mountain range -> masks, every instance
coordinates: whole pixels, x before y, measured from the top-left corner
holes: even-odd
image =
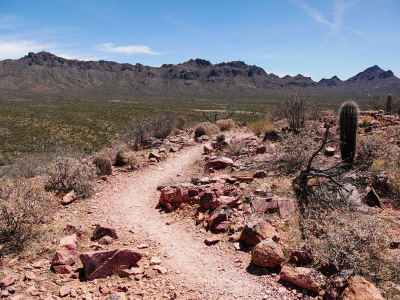
[[[248,65],[241,61],[213,64],[203,59],[193,59],[180,64],[165,64],[160,67],[152,67],[139,64],[118,63],[110,61],[81,61],[62,58],[47,52],[31,53],[17,60],[6,59],[0,62],[0,85],[1,93],[37,94],[73,96],[80,95],[129,96],[203,96],[230,97],[275,95],[282,91],[291,88],[305,89],[312,94],[346,94],[350,96],[355,94],[376,95],[391,93],[400,93],[400,79],[394,75],[392,71],[385,71],[375,65],[344,81],[335,76],[329,79],[323,79],[316,83],[309,77],[301,75],[280,77],[271,73],[267,73],[260,67]]]

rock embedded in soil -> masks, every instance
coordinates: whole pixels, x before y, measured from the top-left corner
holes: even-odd
[[[240,240],[246,244],[254,246],[260,242],[270,237],[274,242],[278,242],[280,240],[280,236],[272,225],[261,218],[256,217],[246,224],[241,233]]]
[[[324,300],[335,300],[339,299],[340,294],[343,290],[344,288],[348,286],[348,281],[350,277],[354,274],[354,270],[343,270],[334,276],[329,280],[327,288],[324,295]]]
[[[65,205],[68,204],[69,204],[77,200],[77,196],[75,192],[76,191],[70,191],[70,192],[66,194],[66,195],[62,197],[61,203]]]
[[[377,288],[371,282],[367,281],[364,277],[360,276],[353,276],[348,281],[348,287],[345,288],[340,297],[341,300],[362,300],[366,299],[371,300],[382,300],[384,299]]]
[[[78,254],[78,242],[77,238],[75,234],[73,234],[62,239],[57,247],[55,254],[52,261],[51,266],[60,265],[70,265],[74,264],[77,258]]]
[[[271,239],[267,239],[257,244],[252,250],[251,253],[251,260],[254,264],[262,267],[275,268],[280,266],[285,259],[284,254],[280,246]]]
[[[127,268],[134,265],[136,263],[142,258],[143,254],[141,251],[135,248],[123,248],[107,251],[89,252],[83,253],[80,255],[80,259],[82,262],[85,274],[86,280],[93,280],[99,278],[104,278],[112,274],[121,269]]]
[[[14,284],[14,282],[18,279],[14,276],[12,275],[8,275],[0,281],[0,287],[7,287],[13,284]]]
[[[107,224],[103,223],[100,223],[96,225],[96,227],[93,233],[92,240],[98,240],[105,236],[109,236],[114,239],[118,239],[118,236],[116,232],[116,229],[112,227]]]
[[[225,168],[231,166],[233,166],[234,163],[232,159],[225,157],[221,157],[207,162],[205,168],[208,169],[220,169]]]
[[[312,269],[313,268],[295,267],[295,268],[287,266],[283,266],[279,275],[282,280],[316,293],[325,288],[327,282],[325,276],[316,270]]]

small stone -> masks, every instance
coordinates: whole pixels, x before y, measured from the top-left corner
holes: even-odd
[[[62,298],[68,296],[70,292],[70,287],[68,286],[64,286],[66,287],[62,287],[59,291],[59,296]]]
[[[153,269],[147,269],[146,271],[145,269],[144,276],[144,277],[152,279],[156,277],[157,275],[157,271],[156,271]]]
[[[161,264],[161,260],[157,257],[152,257],[151,261],[150,262],[151,265],[159,265]]]

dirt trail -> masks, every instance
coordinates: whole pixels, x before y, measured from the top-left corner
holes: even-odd
[[[196,227],[192,219],[180,220],[169,225],[165,224],[172,218],[167,214],[162,214],[155,208],[158,202],[159,193],[156,189],[158,185],[167,183],[190,174],[191,166],[200,158],[203,151],[203,145],[199,144],[193,147],[184,148],[181,152],[171,155],[165,162],[130,173],[121,173],[117,176],[112,184],[105,188],[92,199],[96,214],[106,215],[111,223],[118,228],[130,229],[135,235],[154,242],[156,246],[162,253],[166,253],[162,260],[162,264],[175,273],[189,290],[198,291],[204,295],[212,295],[211,299],[222,299],[228,296],[235,299],[276,299],[277,293],[280,299],[294,299],[293,295],[275,281],[279,278],[270,276],[266,279],[250,274],[246,271],[250,258],[249,253],[236,253],[231,244],[208,247],[204,243],[204,232],[200,232]],[[242,261],[233,261],[240,256]]]

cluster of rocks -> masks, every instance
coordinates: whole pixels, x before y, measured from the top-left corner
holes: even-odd
[[[204,144],[204,151],[206,155],[204,165],[205,171],[211,175],[189,182],[176,182],[158,188],[161,192],[158,204],[169,212],[176,210],[184,204],[196,206],[196,222],[200,228],[204,228],[214,233],[226,232],[231,234],[228,240],[233,241],[237,249],[251,249],[251,262],[260,267],[280,270],[279,275],[281,280],[315,293],[324,299],[355,299],[383,299],[376,287],[361,276],[354,276],[354,270],[340,271],[333,261],[323,265],[318,269],[307,267],[314,261],[312,248],[309,244],[305,243],[291,253],[289,261],[296,266],[283,265],[286,259],[281,244],[277,226],[272,224],[261,216],[265,214],[274,215],[284,220],[293,216],[295,212],[295,204],[293,199],[269,193],[261,187],[255,190],[255,194],[259,193],[263,196],[254,195],[246,199],[243,193],[249,183],[269,175],[264,171],[256,171],[252,176],[244,175],[235,175],[233,171],[245,169],[240,164],[240,157],[225,156],[217,157],[212,156],[213,151],[217,148],[215,144]],[[263,159],[271,159],[271,154],[266,153],[266,145],[258,143],[257,138],[250,137],[243,143],[247,145],[244,156],[263,156]],[[359,205],[380,206],[379,198],[371,186],[363,196],[358,195],[355,200]],[[279,143],[279,135],[275,132],[266,133],[266,139]],[[205,242],[208,246],[217,243],[221,240],[218,234],[218,238],[206,237]],[[335,155],[336,147],[327,147],[324,153],[327,157]],[[250,219],[244,224],[240,221],[243,215],[250,215]],[[229,174],[220,171],[229,169]]]
[[[142,278],[152,279],[161,274],[171,271],[162,266],[162,262],[157,256],[153,256],[147,264],[137,265],[144,255],[141,249],[149,248],[148,244],[142,244],[134,248],[118,248],[114,249],[83,252],[79,252],[79,242],[84,233],[80,224],[74,222],[67,225],[65,230],[68,235],[61,239],[51,261],[45,259],[28,263],[21,268],[17,268],[15,275],[11,270],[4,271],[5,277],[0,281],[1,297],[15,300],[22,299],[31,299],[30,296],[37,296],[41,299],[53,299],[67,297],[89,299],[108,296],[108,299],[123,299],[132,293],[141,293],[140,297],[146,294],[142,286],[135,284],[141,282]],[[111,245],[118,237],[116,230],[105,224],[98,224],[94,230],[91,239],[94,243],[89,247],[97,249],[103,249],[104,245]],[[62,286],[59,290],[49,291],[45,284],[40,284],[44,279],[43,275],[50,269],[60,276]],[[93,283],[91,290],[73,287],[67,283],[74,279]],[[107,282],[98,286],[97,279],[108,278],[116,273],[121,278],[130,277],[128,281],[121,280],[116,283]],[[4,258],[0,261],[1,266],[11,265],[18,261],[19,257],[11,260]]]

